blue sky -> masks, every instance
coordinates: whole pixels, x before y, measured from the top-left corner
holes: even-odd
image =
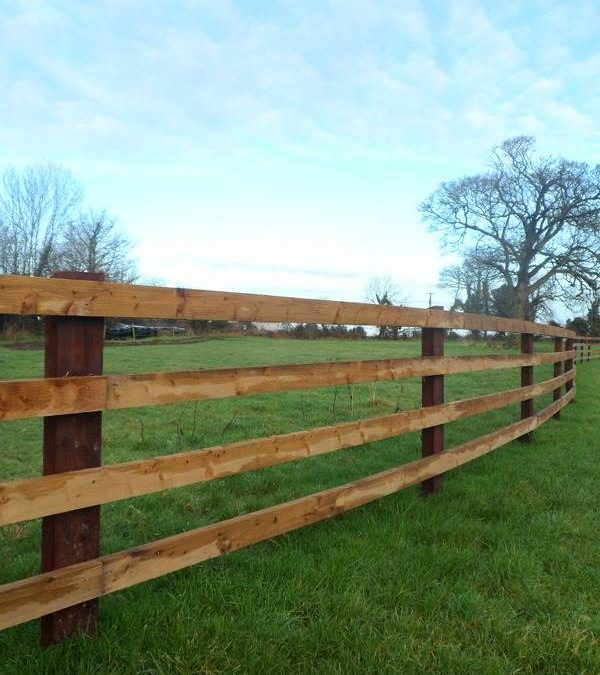
[[[439,267],[449,261],[420,221],[416,206],[443,180],[483,170],[490,147],[516,134],[535,134],[541,150],[596,164],[600,148],[600,53],[598,49],[600,2],[483,2],[475,0],[444,2],[370,0],[207,2],[18,2],[0,0],[0,167],[48,160],[64,164],[85,184],[87,200],[114,213],[136,243],[142,274],[182,286],[361,300],[368,278],[376,275],[392,275],[412,305],[425,306],[429,290],[437,303],[449,300],[436,286]]]

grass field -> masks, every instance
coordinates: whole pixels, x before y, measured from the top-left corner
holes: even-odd
[[[95,639],[80,638],[42,653],[38,647],[38,627],[35,621],[0,633],[0,673],[157,673],[340,673],[523,673],[600,673],[600,434],[600,361],[579,365],[577,398],[558,422],[553,420],[537,431],[530,446],[516,442],[447,475],[443,491],[425,501],[415,487],[334,519],[101,599],[100,631]],[[403,381],[110,412],[105,415],[103,456],[105,464],[382,414],[419,406],[420,381]],[[102,552],[107,553],[334,486],[418,457],[419,434],[407,436],[187,488],[136,498],[103,507]],[[417,355],[418,342],[284,340],[252,337],[226,337],[187,343],[105,348],[105,372],[113,373]],[[0,480],[40,473],[41,421],[25,420],[0,424]],[[0,528],[0,583],[15,580],[38,572],[40,524],[36,521]],[[518,369],[447,377],[447,401],[519,386]],[[514,407],[446,426],[448,448],[519,418]],[[14,351],[0,346],[0,379],[42,375],[42,350]],[[446,353],[500,353],[497,349],[449,342]],[[551,367],[536,368],[536,382],[549,377]]]

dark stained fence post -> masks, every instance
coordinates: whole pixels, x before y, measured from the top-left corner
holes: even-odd
[[[444,375],[439,375],[422,377],[422,406],[427,407],[444,403]],[[421,437],[422,443],[422,456],[425,457],[443,452],[444,448],[444,424],[422,429]],[[444,356],[444,341],[445,329],[437,328],[422,328],[422,356]],[[441,488],[443,483],[443,476],[439,475],[424,481],[421,485],[422,494],[426,496],[430,495]],[[431,309],[443,309],[443,307],[437,306]]]
[[[521,353],[524,355],[531,355],[534,351],[534,345],[533,334],[529,333],[521,333]],[[523,387],[532,385],[534,380],[533,366],[523,366],[521,369],[521,386]],[[527,399],[521,402],[521,419],[525,419],[532,416],[534,411],[534,399]],[[520,437],[521,442],[530,442],[533,434],[530,432]]]
[[[574,361],[572,357],[564,361],[564,366],[565,372],[568,372],[574,369]],[[566,339],[566,346],[565,344],[566,351],[572,351],[574,347],[574,339]],[[573,387],[573,382],[569,380],[566,384],[566,392],[569,392]]]
[[[553,370],[554,377],[560,376],[563,372],[563,362],[558,361],[554,363],[554,372]],[[563,346],[564,342],[563,338],[557,337],[554,340],[554,351],[559,352],[563,351]],[[561,387],[553,390],[553,400],[556,401],[561,398]],[[557,420],[560,419],[560,410],[554,414],[553,418]]]
[[[587,360],[588,362],[591,361],[591,340],[588,339],[586,342],[587,342]]]
[[[46,317],[45,322],[45,377],[56,377],[102,374],[104,319],[93,317]],[[43,475],[99,466],[101,462],[101,412],[93,412],[49,417],[44,418],[43,461]],[[99,556],[99,537],[100,507],[97,506],[46,517],[42,521],[42,571],[46,572]],[[97,624],[98,600],[94,599],[41,617],[41,645],[47,647],[82,631],[93,633]],[[61,272],[53,275],[58,278],[100,281],[104,280],[104,274]]]

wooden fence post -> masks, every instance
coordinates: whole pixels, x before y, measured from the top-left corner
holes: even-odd
[[[444,402],[444,375],[439,375],[422,377],[422,406],[426,407],[440,404]],[[443,452],[444,448],[444,424],[422,429],[421,437],[422,447],[422,456],[425,457]],[[422,328],[422,356],[444,356],[444,343],[445,329],[437,328]],[[422,482],[421,487],[422,494],[426,496],[430,495],[441,488],[443,483],[443,476],[439,475]],[[436,306],[431,309],[443,310],[442,306]]]
[[[45,318],[45,377],[55,377],[102,374],[104,318],[63,316]],[[44,418],[43,445],[43,475],[99,466],[101,462],[101,411],[48,417]],[[100,507],[96,506],[42,518],[42,571],[47,572],[99,556],[99,535]],[[99,600],[95,599],[41,617],[41,645],[47,647],[82,631],[95,632]],[[58,272],[53,277],[68,279],[104,281],[104,274]]]
[[[565,373],[574,369],[574,361],[572,357],[564,361],[564,367]],[[567,351],[572,351],[574,347],[574,340],[570,338],[567,338],[565,347]],[[573,387],[573,381],[571,380],[566,383],[565,387],[567,394]]]
[[[587,342],[587,360],[588,362],[591,361],[591,347],[592,343],[590,339],[589,339],[585,341]]]
[[[554,377],[560,376],[563,372],[563,368],[564,364],[562,361],[554,362],[554,372],[553,370]],[[559,337],[555,337],[554,342],[554,351],[559,352],[563,351],[564,339]],[[560,399],[562,394],[561,387],[553,390],[553,400],[556,401]],[[557,420],[560,419],[560,410],[555,413],[556,414],[552,417]]]
[[[526,355],[534,354],[534,336],[530,333],[521,333],[521,354]],[[534,379],[533,366],[521,366],[521,387],[533,385]],[[534,399],[527,399],[521,402],[521,419],[525,419],[532,416],[534,412]],[[530,432],[520,437],[521,442],[530,442],[533,434]]]

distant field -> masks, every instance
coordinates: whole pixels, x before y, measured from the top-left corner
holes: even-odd
[[[413,488],[335,519],[102,598],[100,630],[96,640],[81,638],[42,654],[37,647],[38,625],[34,622],[0,633],[0,673],[479,673],[597,673],[600,669],[600,488],[600,361],[579,365],[577,400],[564,411],[560,422],[550,421],[536,433],[532,445],[513,443],[448,475],[442,493],[424,501]],[[152,456],[372,416],[420,406],[420,380],[282,393],[105,413],[103,457],[105,463]],[[331,487],[418,457],[419,434],[407,434],[398,438],[200,485],[132,499],[103,507],[102,553],[111,552]],[[120,373],[418,355],[419,342],[296,340],[225,336],[192,342],[105,347],[105,373]],[[41,459],[41,420],[0,423],[0,480],[39,474]],[[0,583],[15,580],[38,572],[40,527],[36,521],[0,529]],[[518,369],[446,377],[446,400],[471,397],[520,385]],[[448,448],[519,418],[516,406],[446,426]],[[43,351],[8,349],[0,345],[0,379],[41,376]],[[447,341],[446,353],[500,353],[500,349]],[[551,377],[551,366],[536,368],[536,381]],[[536,342],[536,350],[550,347]]]

